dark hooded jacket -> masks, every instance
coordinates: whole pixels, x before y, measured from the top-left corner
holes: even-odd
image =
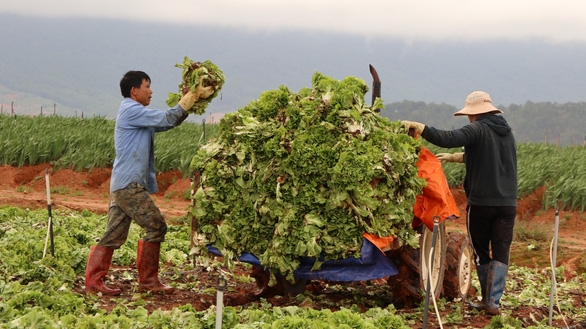
[[[427,126],[421,134],[427,141],[438,146],[447,148],[464,147],[464,158],[466,170],[464,185],[468,204],[480,206],[517,206],[517,170],[516,143],[511,128],[503,117],[498,115],[486,115],[477,118],[476,121],[456,130],[446,131]]]

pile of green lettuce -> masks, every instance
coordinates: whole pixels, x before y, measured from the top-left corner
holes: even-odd
[[[384,106],[378,98],[372,107],[365,105],[364,96],[368,89],[364,81],[353,77],[338,81],[317,72],[312,77],[312,88],[305,88],[296,93],[285,87],[262,93],[259,98],[237,112],[226,115],[219,124],[219,136],[203,146],[193,158],[191,168],[195,173],[195,203],[190,212],[197,218],[196,247],[192,251],[203,262],[209,260],[206,245],[212,245],[222,252],[225,264],[231,266],[233,258],[244,252],[252,253],[274,274],[287,275],[290,279],[301,258],[316,259],[314,269],[319,269],[323,261],[359,256],[365,231],[380,236],[393,236],[410,245],[417,246],[417,240],[411,226],[414,205],[426,182],[418,176],[417,163],[421,142],[409,137],[400,121],[392,122],[375,112]]]
[[[210,102],[217,96],[222,88],[225,81],[225,77],[222,71],[214,64],[209,60],[202,62],[195,62],[184,56],[184,63],[174,65],[183,69],[181,82],[179,85],[179,93],[170,93],[166,102],[168,106],[173,107],[176,105],[184,94],[195,91],[196,86],[201,82],[204,87],[212,86],[214,89],[214,93],[209,97],[200,99],[194,103],[191,109],[187,110],[188,113],[199,115],[205,113],[205,110]]]

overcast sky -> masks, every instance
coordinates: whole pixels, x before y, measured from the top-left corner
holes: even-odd
[[[359,34],[372,37],[386,36],[417,40],[458,40],[538,38],[554,42],[563,41],[586,42],[586,0],[411,0],[178,0],[0,0],[0,13],[9,13],[48,17],[85,17],[127,19],[151,22],[170,22],[211,26],[233,27],[267,31],[282,29],[300,29]]]

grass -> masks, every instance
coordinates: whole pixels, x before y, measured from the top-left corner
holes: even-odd
[[[553,234],[551,233],[551,229],[544,225],[540,223],[536,223],[528,221],[520,220],[522,221],[517,221],[513,231],[515,241],[524,242],[548,242],[553,238]]]
[[[24,186],[20,185],[22,186],[17,187],[16,191],[18,192],[25,193],[30,193],[32,191],[31,188]]]
[[[170,201],[172,197],[176,195],[177,192],[172,192],[170,193],[165,193],[164,197],[166,199],[164,200]]]
[[[50,192],[52,193],[64,195],[69,194],[69,188],[65,187],[67,186],[62,186],[58,185],[50,188]]]
[[[586,273],[586,254],[581,254],[583,255],[580,255],[576,263],[577,267],[577,272],[580,273]]]

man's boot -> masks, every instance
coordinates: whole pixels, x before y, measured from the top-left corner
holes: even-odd
[[[109,269],[114,249],[95,245],[90,247],[90,252],[86,268],[86,293],[101,293],[105,295],[119,295],[122,291],[119,289],[112,289],[105,286],[103,280]]]
[[[478,303],[470,303],[470,307],[471,307],[477,310],[482,310],[486,307],[487,297],[487,279],[489,268],[490,263],[476,266],[478,278],[480,283],[481,293],[481,301]]]
[[[489,267],[487,279],[487,294],[486,312],[491,315],[500,315],[499,305],[505,286],[506,281],[506,277],[508,273],[508,265],[494,260],[489,263]]]
[[[139,291],[143,292],[146,291],[151,291],[154,293],[161,293],[165,294],[173,292],[175,288],[162,284],[159,280],[158,275],[160,251],[160,242],[144,242],[142,239],[138,240],[137,260],[137,264],[139,275]]]

